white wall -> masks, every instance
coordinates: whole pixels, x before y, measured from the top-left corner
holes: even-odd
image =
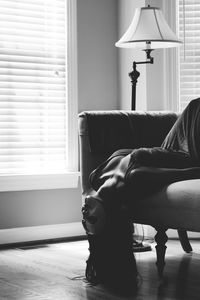
[[[154,57],[154,64],[152,65],[147,65],[146,75],[147,91],[147,100],[146,98],[147,104],[147,110],[163,110],[165,105],[164,100],[165,102],[164,95],[164,73],[163,71],[164,63],[163,59],[164,51],[163,49],[157,49],[152,52],[152,56]],[[146,0],[146,4],[150,4],[151,6],[160,7],[162,10],[162,2],[166,0]]]
[[[117,38],[117,13],[118,5],[117,0],[78,0],[78,58],[79,106],[79,112],[85,110],[105,110],[117,108],[118,103],[117,82],[118,71],[117,66],[118,65],[117,58],[117,50],[114,45]]]
[[[117,0],[77,0],[78,39],[78,103],[79,111],[90,109],[116,109],[118,105],[117,100],[117,51],[113,45],[117,38]],[[80,185],[74,189],[33,191],[15,192],[6,192],[0,193],[0,228],[3,229],[15,227],[21,227],[76,222],[81,220],[81,192]]]
[[[1,192],[0,197],[0,229],[18,227],[34,226],[60,223],[75,222],[80,220],[80,207],[81,203],[80,196],[80,188],[75,189],[49,190],[34,191],[12,192]]]

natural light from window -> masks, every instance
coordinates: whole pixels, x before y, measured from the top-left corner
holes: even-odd
[[[67,171],[68,167],[68,155],[67,151],[68,139],[68,120],[67,63],[67,35],[66,4],[66,0],[10,0],[0,1],[0,137],[0,174],[21,174],[62,173]]]
[[[200,0],[178,0],[178,21],[179,34],[180,38],[184,43],[180,50],[179,65],[180,63],[179,80],[180,111],[182,111],[192,99],[198,98],[200,95]]]

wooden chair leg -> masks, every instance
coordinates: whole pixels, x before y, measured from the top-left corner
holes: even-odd
[[[166,228],[160,228],[157,227],[156,229],[157,233],[155,236],[155,240],[157,244],[155,247],[156,248],[157,256],[157,261],[156,263],[159,277],[162,278],[163,274],[163,272],[165,264],[165,259],[166,245],[165,245],[168,240],[168,238],[166,234]]]
[[[188,238],[187,231],[185,230],[178,230],[179,239],[182,247],[185,252],[188,253],[192,251],[193,251],[193,250],[190,243]]]

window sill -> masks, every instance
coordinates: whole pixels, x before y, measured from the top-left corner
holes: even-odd
[[[77,188],[78,186],[78,181],[80,173],[78,172],[68,172],[70,173],[56,174],[37,174],[31,175],[33,174],[19,175],[4,175],[0,176],[0,190],[1,192],[10,191],[14,191],[37,190],[56,189]]]

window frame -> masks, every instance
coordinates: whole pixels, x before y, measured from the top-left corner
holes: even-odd
[[[164,49],[164,54],[163,58],[164,70],[164,109],[178,112],[180,111],[179,98],[179,51],[180,47],[176,47],[174,48]],[[178,36],[178,27],[177,10],[178,0],[169,0],[167,1],[163,1],[163,12],[166,19],[169,25]]]
[[[66,0],[67,18],[67,39],[68,45],[67,50],[68,62],[67,93],[70,100],[69,104],[69,108],[67,117],[68,129],[68,135],[69,135],[67,148],[68,150],[68,157],[70,157],[68,166],[68,170],[66,173],[58,174],[27,174],[23,175],[19,174],[15,175],[0,175],[0,191],[17,191],[30,190],[53,189],[74,188],[78,186],[78,180],[79,176],[78,167],[78,137],[77,122],[78,102],[77,85],[78,87],[77,78],[77,0]]]

